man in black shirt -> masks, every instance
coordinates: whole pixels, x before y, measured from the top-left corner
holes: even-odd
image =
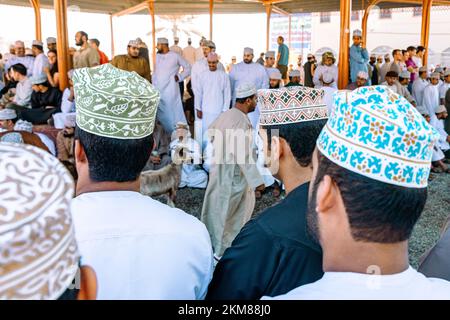
[[[260,134],[264,142],[266,165],[274,176],[284,183],[287,196],[281,203],[264,211],[257,217],[247,223],[233,242],[231,247],[227,249],[216,267],[206,300],[250,300],[259,299],[263,296],[275,296],[289,291],[301,285],[314,282],[322,277],[322,255],[321,248],[307,236],[306,219],[309,183],[312,175],[311,160],[316,141],[327,119],[327,107],[322,101],[324,91],[300,87],[288,89],[270,90],[260,94],[261,105]]]

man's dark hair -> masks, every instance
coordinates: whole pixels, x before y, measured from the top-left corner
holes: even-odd
[[[236,103],[244,104],[245,103],[247,99],[252,99],[256,96],[255,95],[251,95],[251,96],[243,98],[236,98]]]
[[[79,32],[81,36],[81,38],[85,37],[87,42],[88,39],[89,40],[88,34],[87,33],[83,31],[79,31]]]
[[[16,64],[11,67],[13,71],[17,72],[22,75],[25,76],[27,75],[27,69],[23,64],[19,63],[17,64]]]
[[[37,45],[32,45],[32,47],[34,47],[38,49],[39,51],[43,52],[43,46]]]
[[[140,139],[126,140],[103,137],[89,133],[77,127],[75,134],[75,139],[79,140],[80,144],[82,145],[89,163],[89,175],[91,180],[98,182],[131,182],[137,179],[145,166],[150,157],[153,145],[153,135]]]
[[[407,52],[407,50],[402,50],[402,54],[405,55]]]
[[[421,52],[426,50],[427,49],[423,46],[418,46],[417,48],[417,52]]]
[[[392,77],[396,78],[399,77],[398,73],[395,71],[389,71],[388,73],[387,71],[386,77]]]
[[[54,74],[59,72],[58,65],[58,61],[55,61],[57,62],[53,65],[52,66],[50,70],[50,74],[53,76]],[[57,51],[53,49],[52,49],[50,50],[49,50],[47,54],[50,53],[54,53],[56,56],[57,58]]]
[[[261,128],[267,131],[268,149],[271,150],[271,138],[278,132],[278,137],[284,139],[288,144],[297,162],[303,167],[311,166],[312,157],[316,144],[316,142],[321,132],[327,121],[328,120],[318,120],[284,125],[264,126]]]
[[[393,49],[392,55],[394,58],[397,53],[398,52],[403,51],[399,49],[395,49],[394,51]]]
[[[413,46],[409,46],[407,49],[408,53],[410,51],[417,50],[417,48]]]
[[[95,43],[98,48],[100,45],[100,41],[98,39],[92,38],[94,39],[90,39],[90,41]]]
[[[284,37],[283,36],[279,36],[278,39],[281,39],[284,43]]]
[[[348,217],[352,236],[355,241],[382,243],[398,243],[409,239],[414,227],[424,208],[427,198],[427,188],[408,188],[380,182],[340,167],[318,152],[319,167],[314,185],[314,192],[316,196],[318,186],[325,176],[330,176],[339,188]],[[314,220],[316,216],[307,218]]]

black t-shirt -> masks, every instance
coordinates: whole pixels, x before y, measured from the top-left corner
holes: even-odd
[[[41,108],[49,106],[56,107],[60,107],[61,105],[62,95],[60,90],[56,88],[50,87],[45,93],[37,92],[33,91],[31,98],[31,105],[33,109]]]
[[[306,233],[306,218],[309,184],[307,183],[293,190],[282,202],[266,210],[257,217],[246,224],[233,242],[231,247],[227,249],[216,267],[206,298],[208,300],[254,300],[259,299],[263,296],[275,296],[286,293],[299,286],[314,282],[322,278],[322,252],[320,246],[313,242]]]

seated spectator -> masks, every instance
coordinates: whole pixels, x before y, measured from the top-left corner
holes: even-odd
[[[300,82],[301,80],[301,74],[299,70],[291,70],[293,71],[289,72],[289,83],[285,85],[285,87],[300,86],[302,86]]]
[[[23,109],[29,109],[30,107],[32,92],[33,92],[32,88],[32,84],[30,80],[26,75],[26,67],[21,64],[16,64],[11,67],[12,72],[12,76],[15,81],[17,81],[14,98],[12,99],[12,103],[8,104],[7,107],[8,108],[16,109],[17,112]]]
[[[333,99],[334,93],[339,90],[331,84],[336,81],[334,79],[332,74],[330,73],[325,73],[322,78],[322,82],[323,86],[321,88],[324,92],[323,102],[327,105],[328,112],[329,116],[333,111]]]
[[[400,94],[400,88],[399,90],[398,80],[399,74],[395,71],[390,71],[386,73],[385,80],[386,81],[381,84],[387,86],[390,90],[398,94]]]
[[[16,41],[15,44],[15,55],[10,58],[5,65],[5,69],[8,69],[15,64],[19,63],[25,66],[27,70],[27,74],[25,74],[29,77],[33,76],[33,72],[34,62],[35,59],[31,50],[32,49],[28,49],[28,52],[26,51],[24,42],[22,41]]]
[[[446,131],[445,130],[444,125],[444,121],[448,116],[447,110],[446,110],[445,106],[441,105],[438,105],[435,109],[435,115],[437,116],[431,116],[430,124],[437,130],[439,134],[439,138],[436,144],[436,145],[444,154],[450,150],[450,137]]]
[[[0,132],[11,131],[15,130],[14,129],[15,124],[17,121],[17,115],[15,111],[11,109],[0,109]]]
[[[70,208],[71,199],[74,193],[74,182],[58,160],[36,147],[5,144],[0,144],[0,198],[2,217],[0,224],[1,271],[0,294],[3,300],[54,300],[95,299],[97,290],[96,274],[89,266],[80,266],[80,255],[76,241]]]
[[[56,156],[56,150],[54,142],[46,135],[42,133],[37,132],[33,132],[33,124],[24,120],[18,120],[14,127],[15,132],[16,131],[22,131],[30,133],[33,133],[39,137],[40,139],[45,145],[53,156]]]
[[[156,122],[153,134],[154,145],[149,147],[153,150],[147,163],[143,171],[152,170],[158,170],[168,165],[172,162],[170,152],[170,135],[165,132],[161,124],[158,122]]]
[[[358,72],[356,81],[352,83],[351,83],[347,86],[347,90],[354,90],[364,86],[368,85],[368,81],[369,77],[368,73],[364,71],[359,71],[361,72]]]
[[[330,85],[333,87],[337,88],[338,73],[338,69],[335,64],[336,60],[332,52],[325,52],[322,56],[322,61],[317,67],[314,74],[313,81],[316,88],[321,88],[323,85],[323,76],[328,73],[331,74],[334,81]]]
[[[47,124],[47,121],[51,118],[53,114],[61,111],[61,92],[56,88],[51,87],[48,82],[46,74],[41,76],[32,78],[31,80],[33,91],[31,98],[31,110],[23,110],[19,116],[22,119],[30,122],[34,124]]]
[[[188,187],[195,188],[199,188],[203,189],[206,188],[208,180],[208,176],[201,166],[201,159],[202,155],[199,143],[195,140],[191,138],[191,134],[188,125],[185,123],[180,122],[176,125],[171,144],[170,142],[171,157],[174,163],[182,165],[180,188]]]
[[[58,159],[62,162],[72,175],[75,181],[78,179],[75,163],[74,151],[74,147],[75,135],[74,135],[76,124],[76,115],[69,115],[65,120],[64,129],[60,131],[57,135],[56,141],[57,151],[57,155]]]
[[[269,71],[269,89],[279,89],[284,86],[283,85],[282,77],[281,73],[278,69],[274,68],[273,68],[274,70]]]
[[[395,95],[386,87],[377,87],[376,91],[359,89],[355,91],[338,93],[335,100],[337,105],[333,114],[319,137],[313,159],[313,174],[314,180],[307,216],[308,233],[322,246],[324,276],[314,283],[299,287],[275,299],[359,299],[406,299],[410,300],[425,299],[450,299],[450,282],[441,279],[427,278],[409,265],[408,242],[414,227],[424,208],[427,198],[428,179],[432,156],[431,147],[438,138],[437,132],[416,112],[414,107],[403,97]],[[386,143],[380,144],[381,139]]]
[[[57,56],[57,51],[55,50],[50,50],[47,55],[48,56],[49,66],[44,67],[43,71],[47,76],[48,81],[51,86],[54,87],[58,88],[59,86],[59,74]]]
[[[4,76],[6,83],[5,81],[5,85],[0,91],[0,108],[5,106],[8,103],[12,102],[13,99],[15,94],[15,90],[17,85],[17,81],[14,80],[12,76],[12,68],[9,68],[5,74]]]
[[[399,89],[399,94],[400,94],[406,98],[412,105],[416,107],[417,106],[416,102],[414,98],[409,90],[409,88],[411,73],[407,71],[402,71],[399,76],[399,83],[398,81]]]
[[[53,123],[56,129],[63,129],[65,126],[66,118],[71,117],[76,114],[75,96],[74,93],[72,77],[73,73],[73,69],[68,72],[68,83],[69,87],[65,89],[62,96],[61,105],[61,112],[53,114]]]

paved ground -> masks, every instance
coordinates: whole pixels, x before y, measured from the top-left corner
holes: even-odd
[[[450,174],[439,174],[430,184],[428,199],[425,209],[419,221],[414,230],[410,244],[410,258],[412,266],[417,268],[420,256],[436,243],[439,237],[440,231],[447,218],[450,214]],[[183,189],[178,191],[177,200],[177,206],[196,217],[200,216],[203,198],[204,194],[204,190],[192,189]],[[270,190],[261,199],[257,201],[254,215],[277,202],[273,197]]]

